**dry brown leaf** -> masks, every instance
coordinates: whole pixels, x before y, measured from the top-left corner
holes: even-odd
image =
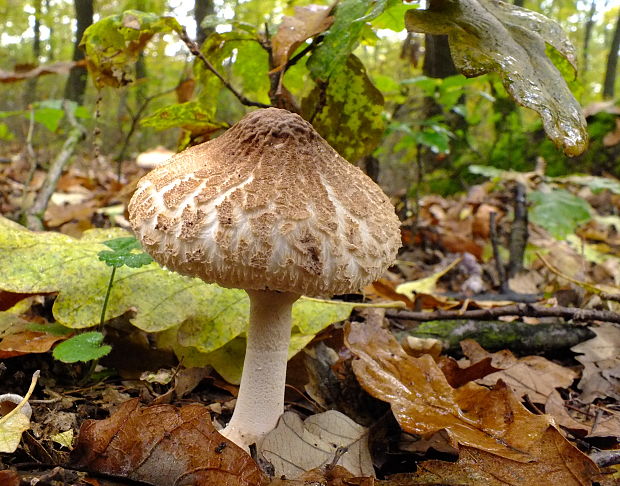
[[[555,428],[548,428],[534,444],[530,451],[535,460],[525,463],[513,461],[476,448],[466,447],[461,448],[458,462],[428,461],[419,464],[416,477],[431,484],[441,484],[471,486],[523,486],[560,484],[564,486],[590,486],[594,477],[599,473],[597,468],[590,460],[563,438]]]
[[[505,381],[520,398],[527,394],[533,402],[544,404],[551,393],[557,388],[568,388],[578,375],[574,371],[556,364],[540,356],[528,356],[521,358],[516,358],[509,350],[504,350],[494,353],[487,352],[475,341],[469,339],[461,342],[461,347],[465,356],[469,358],[472,363],[476,363],[486,358],[491,358],[492,366],[501,370],[476,381],[480,385],[493,385],[499,380]]]
[[[179,408],[169,405],[142,407],[136,398],[123,404],[110,418],[98,421],[88,420],[82,425],[75,450],[72,455],[72,465],[95,472],[110,474],[151,483],[157,486],[168,486],[174,484],[190,484],[194,486],[257,486],[266,484],[267,480],[251,457],[216,431],[212,425],[209,410],[202,405],[194,404]]]
[[[11,83],[24,80],[29,79],[48,74],[67,74],[73,67],[84,66],[86,65],[86,61],[82,60],[83,61],[70,61],[58,62],[53,64],[36,67],[28,70],[17,70],[13,72],[0,70],[0,83]]]
[[[606,134],[603,139],[603,145],[606,147],[610,147],[620,143],[620,118],[616,118],[616,125],[615,129]]]
[[[4,486],[19,486],[21,481],[19,476],[17,472],[10,470],[4,470],[0,472],[0,484]]]
[[[276,33],[272,39],[273,61],[274,67],[280,69],[285,65],[289,58],[302,43],[308,39],[323,32],[329,28],[333,21],[333,17],[329,16],[331,8],[327,6],[313,5],[299,7],[295,7],[295,16],[285,16]]]
[[[597,333],[596,337],[572,347],[572,352],[583,353],[575,358],[584,365],[583,374],[578,386],[583,392],[580,400],[585,403],[591,402],[595,399],[609,397],[620,400],[620,329],[612,324],[603,323],[598,326],[592,326],[591,330]]]
[[[297,479],[289,479],[279,478],[270,483],[269,486],[309,486],[313,485],[330,486],[374,486],[378,484],[389,486],[386,482],[376,482],[372,477],[364,478],[356,478],[345,468],[339,465],[333,466],[329,465],[325,467],[309,470]]]
[[[259,449],[265,459],[273,465],[276,477],[283,475],[289,478],[298,478],[306,471],[330,464],[334,459],[340,446],[347,450],[339,459],[338,463],[349,471],[361,476],[373,476],[374,472],[368,445],[368,433],[366,428],[359,425],[345,415],[335,410],[330,410],[323,413],[312,415],[304,421],[294,412],[285,412],[280,419],[276,428],[266,436]]]
[[[576,420],[570,416],[566,408],[566,403],[557,390],[554,390],[548,397],[545,406],[545,413],[553,416],[557,424],[570,430],[578,432],[581,432],[581,435],[585,435],[590,429],[587,425]]]
[[[38,353],[44,353],[50,350],[56,342],[66,339],[69,336],[57,336],[45,333],[30,331],[24,331],[18,333],[12,334],[5,337],[0,342],[0,351],[5,352],[16,352],[21,354]]]
[[[353,368],[360,383],[370,394],[391,404],[392,411],[402,428],[407,432],[425,436],[443,429],[449,434],[453,445],[466,452],[461,457],[465,468],[471,455],[474,468],[476,458],[485,457],[494,464],[488,471],[512,471],[513,478],[523,471],[536,470],[537,479],[535,483],[521,481],[509,484],[550,484],[561,476],[566,484],[589,484],[589,478],[598,471],[590,459],[566,441],[552,425],[552,420],[549,416],[533,415],[522,406],[512,391],[501,381],[491,389],[470,383],[457,389],[451,388],[440,369],[430,357],[415,358],[407,355],[391,334],[377,326],[352,323],[345,328],[345,343],[357,358],[353,363]],[[483,481],[474,484],[488,484]]]

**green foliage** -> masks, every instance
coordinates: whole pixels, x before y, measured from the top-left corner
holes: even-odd
[[[383,110],[383,95],[372,83],[367,76],[364,66],[357,57],[350,55],[345,63],[331,74],[330,81],[324,93],[320,87],[315,88],[302,102],[302,110],[306,119],[310,119],[318,132],[347,160],[354,161],[369,153],[377,146],[384,131]]]
[[[73,332],[70,328],[63,326],[58,323],[44,324],[31,323],[27,327],[28,330],[35,332],[41,332],[56,336],[63,336],[69,334]]]
[[[123,86],[133,81],[133,66],[142,50],[155,34],[175,32],[181,34],[182,28],[175,18],[135,10],[130,10],[118,15],[108,16],[87,28],[79,45],[85,49],[89,68],[98,87],[109,86],[118,87]]]
[[[99,332],[94,331],[80,334],[60,343],[54,348],[53,353],[54,358],[65,363],[86,362],[98,359],[108,354],[111,350],[110,345],[103,345],[103,334]]]
[[[529,219],[534,223],[544,228],[552,234],[556,239],[565,239],[569,234],[574,233],[577,227],[591,219],[591,209],[588,203],[583,199],[564,190],[559,189],[548,192],[535,191],[527,195],[532,204],[529,210]]]
[[[102,243],[112,250],[103,250],[98,253],[99,260],[104,262],[111,267],[119,268],[125,265],[132,268],[139,268],[152,262],[153,260],[151,256],[143,252],[139,243],[135,237],[119,237]]]
[[[33,103],[30,109],[26,110],[21,110],[0,112],[0,119],[15,116],[20,116],[30,120],[31,116],[35,122],[39,123],[52,133],[56,133],[67,112],[77,118],[86,119],[91,117],[90,113],[84,106],[80,106],[74,101],[58,99],[50,99]],[[0,124],[0,139],[4,138],[2,127],[5,124]],[[7,137],[12,139],[12,134],[6,128]]]
[[[411,10],[407,12],[406,24],[409,31],[448,35],[452,54],[456,67],[469,78],[494,71],[499,74],[506,89],[517,102],[538,112],[549,137],[569,155],[577,155],[583,152],[587,145],[586,123],[579,105],[572,95],[561,74],[546,55],[546,43],[551,45],[574,65],[575,61],[574,48],[558,24],[537,13],[505,3],[499,3],[488,0],[451,0],[446,2],[431,1],[431,8],[427,10]]]
[[[99,323],[102,306],[110,275],[110,263],[116,271],[116,279],[112,288],[106,315],[108,319],[133,311],[132,324],[148,333],[168,330],[169,344],[180,353],[189,352],[198,359],[209,359],[201,354],[214,352],[244,333],[249,319],[249,300],[243,290],[227,289],[167,271],[154,262],[138,267],[129,267],[126,263],[143,264],[141,253],[136,253],[134,239],[121,228],[88,230],[80,240],[55,232],[32,232],[0,216],[0,289],[13,292],[31,293],[58,292],[53,308],[53,314],[58,324],[73,329],[93,327]],[[301,298],[293,307],[294,344],[299,346],[294,352],[302,348],[315,334],[336,320],[345,319],[356,304],[338,303]],[[97,258],[102,252],[105,256],[105,262]],[[239,367],[241,363],[229,364]]]
[[[213,122],[214,112],[214,106],[206,110],[204,105],[197,101],[192,101],[184,103],[170,105],[156,111],[141,121],[142,125],[160,130],[179,127],[189,131],[210,132],[224,127],[225,125],[221,123]]]
[[[350,54],[357,45],[367,22],[377,18],[389,4],[393,5],[398,2],[384,0],[343,0],[337,5],[334,17],[334,22],[321,43],[308,60],[308,68],[314,80],[326,82],[338,67],[346,63]]]

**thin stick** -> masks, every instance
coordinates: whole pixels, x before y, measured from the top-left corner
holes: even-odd
[[[559,317],[567,320],[582,321],[600,321],[620,324],[620,314],[611,311],[586,309],[567,307],[547,307],[540,305],[526,303],[488,309],[479,309],[464,311],[448,311],[420,312],[387,310],[386,315],[393,318],[426,322],[436,320],[470,319],[475,320],[495,320],[500,317],[510,316],[521,317]]]
[[[184,28],[180,35],[181,39],[186,45],[192,54],[193,55],[202,61],[206,68],[213,73],[234,96],[238,99],[240,103],[246,106],[253,106],[263,108],[269,108],[271,105],[249,100],[249,99],[237,91],[215,68],[205,56],[201,52],[197,43],[190,39],[185,29]]]

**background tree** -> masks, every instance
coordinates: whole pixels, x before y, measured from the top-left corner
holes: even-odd
[[[72,61],[82,61],[85,57],[84,51],[79,46],[83,33],[93,22],[93,15],[94,11],[93,0],[74,0],[74,4],[76,20],[76,29]],[[71,69],[65,88],[64,97],[77,102],[82,105],[87,84],[87,71],[85,67],[77,66]]]

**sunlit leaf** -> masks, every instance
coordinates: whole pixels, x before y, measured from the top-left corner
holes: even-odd
[[[585,119],[577,102],[571,93],[564,79],[546,53],[546,43],[550,44],[574,65],[576,51],[557,23],[537,13],[499,1],[485,0],[452,0],[444,1],[432,0],[427,10],[409,10],[406,16],[407,29],[411,31],[447,35],[455,64],[462,73],[469,77],[495,72],[499,74],[506,89],[517,102],[538,112],[549,137],[569,155],[578,155],[586,149],[588,139]]]
[[[388,3],[395,3],[387,0],[344,0],[338,3],[334,15],[334,22],[319,46],[310,57],[307,64],[313,79],[320,81],[327,81],[334,72],[347,61],[349,55],[357,45],[363,32],[365,24],[379,16],[384,10]]]
[[[88,67],[93,76],[96,86],[101,87],[107,85],[115,87],[123,86],[133,81],[133,66],[139,55],[153,36],[159,33],[182,32],[182,28],[175,18],[134,10],[129,10],[119,14],[103,18],[86,29],[82,38],[80,46],[85,49]]]
[[[382,116],[384,100],[382,94],[371,82],[362,63],[357,57],[350,55],[345,63],[333,72],[326,90],[322,104],[318,100],[322,98],[321,87],[317,86],[301,104],[306,119],[310,119],[318,132],[346,159],[353,162],[372,152],[379,142],[384,130],[384,122]],[[316,112],[318,106],[320,111]]]
[[[170,105],[161,108],[142,120],[140,124],[160,130],[172,128],[182,128],[189,131],[210,132],[223,128],[224,124],[213,121],[214,111],[211,106],[204,106],[200,101],[192,101],[184,103]]]

